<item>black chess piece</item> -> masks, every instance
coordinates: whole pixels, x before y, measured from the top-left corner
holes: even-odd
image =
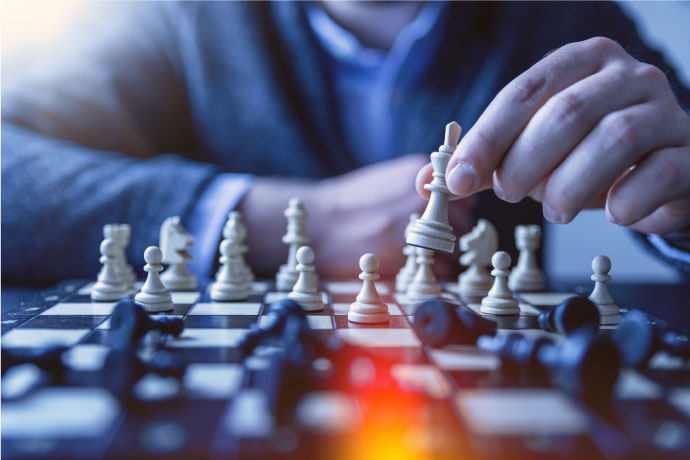
[[[690,344],[688,336],[677,331],[672,330],[668,324],[662,321],[649,318],[646,314],[638,310],[631,310],[625,315],[613,334],[613,339],[619,349],[624,365],[638,367],[644,366],[655,353],[662,350],[686,360],[690,359]]]
[[[163,377],[172,377],[182,379],[187,366],[176,356],[165,350],[158,350],[149,361],[144,361],[136,354],[132,348],[124,348],[122,349],[113,349],[108,353],[103,370],[104,385],[117,397],[125,399],[132,396],[132,386],[147,373],[153,373]]]
[[[535,378],[547,376],[551,383],[590,400],[598,399],[609,395],[616,381],[620,367],[620,357],[616,347],[610,338],[598,335],[590,328],[581,328],[556,344],[545,338],[529,338],[516,333],[500,335],[495,337],[483,336],[478,339],[477,344],[479,348],[496,353],[510,367],[524,369]]]
[[[158,330],[163,333],[178,336],[184,330],[184,323],[182,319],[165,316],[156,317],[152,317],[139,305],[134,302],[130,299],[122,299],[117,304],[112,313],[109,335],[109,339],[113,348],[126,348],[135,346],[138,340],[150,330]]]
[[[440,299],[430,299],[419,304],[415,312],[413,326],[417,335],[424,344],[435,347],[451,344],[473,344],[482,335],[494,335],[496,330],[496,323],[480,316],[465,308],[457,308],[453,305]]]
[[[289,299],[283,299],[270,305],[265,319],[260,326],[255,326],[246,334],[240,340],[238,346],[244,356],[249,356],[259,344],[268,341],[280,341],[284,333],[301,335],[304,331],[309,330],[306,318],[306,312],[296,301]],[[286,326],[289,322],[289,331],[285,331]],[[294,318],[294,320],[288,321],[289,318]]]
[[[546,331],[551,332],[557,332],[561,334],[567,335],[583,327],[590,327],[594,329],[598,329],[600,318],[599,311],[594,303],[585,297],[575,296],[565,300],[552,309],[541,313],[538,318],[540,327]]]

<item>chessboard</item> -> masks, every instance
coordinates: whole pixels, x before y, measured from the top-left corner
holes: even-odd
[[[392,281],[375,283],[390,312],[388,324],[357,324],[348,321],[348,309],[363,284],[358,280],[322,280],[319,286],[326,308],[305,314],[310,330],[324,341],[333,336],[389,363],[390,385],[377,391],[344,391],[342,386],[314,388],[298,394],[290,423],[274,423],[261,408],[261,398],[246,377],[249,364],[237,345],[250,330],[267,322],[269,305],[285,298],[287,293],[276,291],[274,281],[254,281],[248,300],[237,302],[212,302],[207,288],[189,292],[172,292],[174,308],[167,316],[182,319],[185,328],[177,337],[151,331],[144,336],[142,348],[168,351],[185,365],[181,379],[145,374],[132,385],[130,398],[116,397],[103,381],[111,349],[110,318],[116,302],[91,302],[92,282],[65,282],[18,309],[2,309],[2,351],[18,352],[55,346],[66,347],[61,359],[67,370],[62,381],[49,380],[31,363],[2,370],[2,451],[6,458],[357,458],[687,458],[690,454],[690,365],[659,352],[644,369],[622,369],[607,404],[593,406],[557,386],[524,381],[506,372],[499,357],[471,345],[425,346],[412,328],[416,305],[395,291]],[[541,330],[536,317],[574,294],[566,291],[518,294],[521,314],[498,319],[498,335],[516,332],[527,337],[543,336],[559,342],[563,336]],[[479,305],[465,303],[456,295],[457,285],[445,282],[442,299],[480,314]],[[600,334],[610,333],[615,326],[601,326]]]

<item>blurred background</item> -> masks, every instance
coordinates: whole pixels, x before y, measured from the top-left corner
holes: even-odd
[[[607,221],[603,211],[584,211],[571,224],[563,226],[547,223],[544,264],[551,278],[557,281],[586,281],[591,273],[590,266],[592,258],[599,254],[607,254],[614,264],[611,273],[616,281],[673,282],[680,280],[678,274],[671,268],[648,254],[633,239],[628,231]],[[46,41],[58,40],[62,32],[69,29],[70,23],[80,11],[80,3],[72,1],[5,0],[2,4],[2,60],[4,66],[12,59],[21,59],[24,47],[38,46]],[[661,1],[645,2],[633,2],[623,1],[618,3],[637,24],[641,35],[649,44],[663,52],[669,61],[676,69],[685,85],[690,86],[690,2],[665,2]]]

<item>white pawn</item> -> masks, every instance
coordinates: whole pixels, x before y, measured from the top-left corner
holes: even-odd
[[[241,213],[238,211],[234,210],[229,212],[227,220],[223,230],[223,237],[226,239],[231,238],[229,233],[236,232],[236,243],[240,246],[241,250],[238,256],[240,258],[247,281],[250,284],[254,282],[255,276],[250,266],[245,261],[244,255],[248,250],[245,242],[247,235],[247,230],[242,220]]]
[[[509,268],[511,263],[511,259],[509,254],[502,251],[497,251],[493,256],[491,261],[494,268],[491,273],[494,277],[494,283],[486,298],[483,298],[480,311],[485,314],[498,315],[511,315],[520,313],[519,302],[514,297],[508,286],[508,277],[510,272]]]
[[[118,248],[116,256],[117,264],[117,271],[129,289],[133,289],[136,281],[136,275],[131,265],[128,264],[126,257],[126,249],[129,244],[131,235],[131,228],[129,224],[116,224],[105,224],[103,228],[104,238],[113,240],[117,244]]]
[[[172,297],[170,293],[166,288],[160,278],[160,273],[164,268],[161,264],[163,255],[159,247],[155,246],[150,246],[145,250],[144,257],[146,264],[143,269],[148,273],[147,278],[140,291],[134,298],[135,302],[141,305],[147,312],[156,312],[172,310],[173,306]]]
[[[431,267],[433,260],[433,251],[419,247],[415,250],[417,255],[416,260],[418,267],[417,271],[413,279],[410,283],[406,292],[406,299],[410,301],[417,302],[432,298],[439,298],[442,294],[442,289],[434,276]]]
[[[221,267],[214,282],[211,287],[210,298],[215,301],[225,301],[244,300],[249,296],[251,285],[246,276],[246,272],[240,258],[241,254],[241,247],[232,239],[224,239],[220,246],[221,258],[220,256]]]
[[[297,302],[307,311],[316,311],[324,309],[324,304],[322,296],[318,289],[318,283],[313,263],[314,259],[314,251],[308,246],[303,246],[296,252],[296,258],[298,263],[296,267],[299,273],[299,277],[292,290],[287,297]]]
[[[396,291],[405,293],[417,270],[416,255],[415,246],[407,245],[402,250],[403,254],[407,256],[405,264],[396,276]],[[412,213],[409,217],[409,222],[405,229],[404,233],[405,239],[407,238],[409,231],[420,216],[418,213]]]
[[[100,246],[100,252],[102,256],[99,261],[104,265],[98,276],[97,282],[94,285],[91,292],[91,299],[95,301],[112,301],[127,296],[128,291],[128,287],[119,274],[117,264],[117,253],[119,249],[117,243],[110,239],[105,239]]]
[[[600,323],[608,325],[617,324],[620,320],[620,309],[614,302],[608,290],[607,283],[612,277],[608,274],[611,268],[611,262],[609,258],[603,255],[594,258],[592,262],[592,269],[595,273],[591,276],[591,280],[595,281],[595,286],[589,298],[597,307],[599,311],[601,320]]]
[[[546,283],[544,275],[538,267],[536,253],[540,245],[541,233],[540,227],[536,225],[518,225],[515,229],[515,235],[516,247],[520,252],[517,265],[512,271],[509,280],[509,286],[511,290],[521,292],[538,291],[542,290],[546,287]]]
[[[379,323],[388,322],[390,318],[387,305],[383,301],[375,286],[375,280],[381,278],[377,272],[379,268],[379,260],[377,256],[371,253],[367,253],[360,258],[360,268],[362,272],[358,277],[363,280],[363,286],[354,303],[350,305],[348,316],[349,321],[357,323]]]
[[[306,234],[305,226],[307,213],[301,200],[297,198],[291,198],[289,202],[284,214],[288,222],[287,227],[287,232],[282,238],[282,242],[289,245],[289,251],[287,263],[280,266],[279,270],[276,276],[276,288],[281,291],[291,291],[299,276],[299,273],[296,268],[297,262],[296,255],[297,251],[300,247],[309,243],[309,239]]]

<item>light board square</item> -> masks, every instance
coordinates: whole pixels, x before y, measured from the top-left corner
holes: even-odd
[[[261,307],[261,303],[255,302],[228,302],[224,303],[218,302],[205,303],[201,302],[193,306],[187,315],[258,315]]]
[[[39,348],[51,346],[71,346],[77,343],[91,331],[87,329],[41,329],[20,328],[14,329],[3,335],[0,343],[2,347],[15,348],[20,347],[35,348]]]
[[[362,281],[354,281],[335,281],[326,283],[327,290],[334,295],[345,294],[343,295],[351,294],[355,296],[361,291],[363,285]],[[390,290],[386,284],[376,283],[376,288],[379,293],[385,295],[389,294]]]
[[[451,394],[451,385],[436,366],[425,364],[394,364],[391,369],[391,374],[393,377],[403,389],[417,390],[421,390],[429,396],[436,398],[444,398]]]
[[[41,315],[61,315],[65,316],[72,315],[91,315],[96,316],[101,315],[106,316],[111,314],[117,302],[91,302],[73,303],[67,302],[58,304],[41,313]]]
[[[174,304],[179,305],[190,305],[196,302],[199,298],[201,294],[198,292],[171,292],[172,299]]]
[[[519,296],[523,301],[533,305],[544,306],[556,306],[568,298],[578,295],[571,292],[539,292],[537,293],[520,293]]]
[[[434,349],[430,351],[432,361],[436,363],[440,368],[451,370],[483,370],[488,371],[498,369],[501,364],[500,359],[494,354],[483,351],[475,347],[464,345],[455,345],[440,349]]]
[[[418,347],[422,344],[411,329],[393,329],[369,328],[367,329],[337,329],[337,333],[344,339],[359,345],[369,347]]]
[[[587,414],[570,399],[558,390],[547,389],[512,388],[510,389],[487,389],[462,391],[457,394],[454,401],[470,429],[476,433],[488,436],[574,436],[587,432],[590,422]]]
[[[267,293],[264,300],[266,304],[270,304],[284,299],[288,297],[288,292],[273,291]],[[324,304],[328,304],[329,301],[327,292],[321,292],[322,297]]]
[[[243,374],[243,369],[240,364],[222,363],[192,363],[186,369],[183,381],[184,387],[189,397],[200,398],[226,399],[231,397],[239,388],[242,382]]]
[[[246,329],[220,329],[206,328],[202,329],[186,328],[179,337],[175,337],[165,344],[169,347],[180,348],[207,347],[237,347],[239,340],[249,331]]]

